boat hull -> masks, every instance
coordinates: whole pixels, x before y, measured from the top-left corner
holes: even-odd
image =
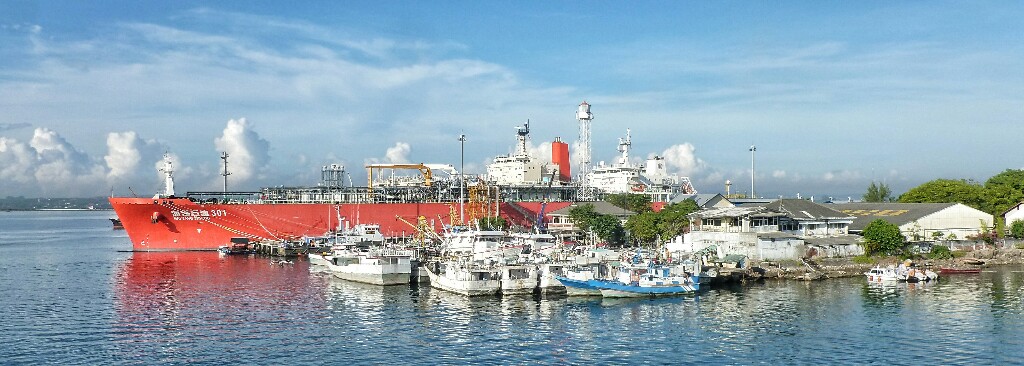
[[[411,277],[411,270],[408,266],[363,264],[352,264],[339,266],[332,263],[326,263],[327,266],[335,277],[345,280],[362,283],[385,286],[409,284]]]
[[[379,224],[382,234],[387,237],[413,236],[414,229],[397,218],[416,223],[418,217],[448,217],[453,203],[375,203],[371,204],[283,203],[196,203],[188,198],[131,198],[111,197],[109,201],[125,229],[135,251],[163,251],[214,250],[230,242],[231,238],[244,237],[252,241],[265,240],[296,239],[306,236],[321,236],[339,227],[339,218],[354,222],[367,222]],[[540,208],[538,203],[529,202],[513,203],[505,202],[499,208],[501,216],[516,224],[529,219],[523,212],[529,213]],[[432,221],[434,231],[441,231],[443,222]],[[568,206],[568,202],[561,202],[559,206]],[[553,203],[548,203],[549,210]]]
[[[576,280],[561,276],[555,276],[555,279],[559,281],[564,287],[567,296],[602,296],[601,290],[591,285],[586,281]]]
[[[667,286],[658,286],[650,287],[624,284],[617,281],[590,280],[587,284],[599,289],[602,296],[607,297],[642,297],[678,295],[682,294],[695,292],[699,290],[699,284],[695,275],[694,277],[695,283],[692,283]]]
[[[442,290],[459,294],[466,296],[489,296],[498,294],[501,288],[500,281],[496,280],[466,281],[460,281],[435,273],[426,265],[425,269],[429,277],[431,286]]]

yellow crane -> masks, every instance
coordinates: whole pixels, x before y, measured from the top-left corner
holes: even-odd
[[[373,175],[374,169],[414,169],[419,170],[424,179],[424,186],[429,187],[432,185],[432,169],[425,164],[420,163],[416,164],[372,164],[366,165],[368,172],[368,192],[373,193]]]
[[[408,225],[415,230],[417,233],[416,237],[420,243],[425,243],[426,236],[429,236],[433,239],[440,241],[444,241],[433,229],[424,216],[417,216],[417,224],[412,223],[400,216],[396,215],[396,219]]]

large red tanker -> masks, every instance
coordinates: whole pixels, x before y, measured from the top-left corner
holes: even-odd
[[[228,244],[233,237],[245,237],[252,240],[269,239],[294,239],[306,236],[318,236],[359,223],[379,224],[384,235],[390,237],[410,237],[417,231],[407,223],[416,223],[421,216],[437,232],[450,223],[453,203],[382,203],[360,204],[288,203],[201,203],[188,198],[109,198],[110,202],[121,221],[136,251],[197,250],[216,250],[218,246]],[[540,202],[506,202],[499,205],[499,215],[515,225],[531,226],[540,210]],[[547,205],[548,212],[569,206],[570,202],[554,202]]]

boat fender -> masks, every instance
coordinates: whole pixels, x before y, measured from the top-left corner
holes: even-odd
[[[154,212],[151,217],[151,223],[155,223],[154,224],[158,222],[160,218],[160,216],[159,212]]]

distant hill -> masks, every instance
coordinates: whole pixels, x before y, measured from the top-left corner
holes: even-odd
[[[9,197],[0,198],[0,210],[6,211],[21,210],[71,209],[84,209],[107,210],[112,209],[106,197],[76,198],[32,198],[7,196]]]

